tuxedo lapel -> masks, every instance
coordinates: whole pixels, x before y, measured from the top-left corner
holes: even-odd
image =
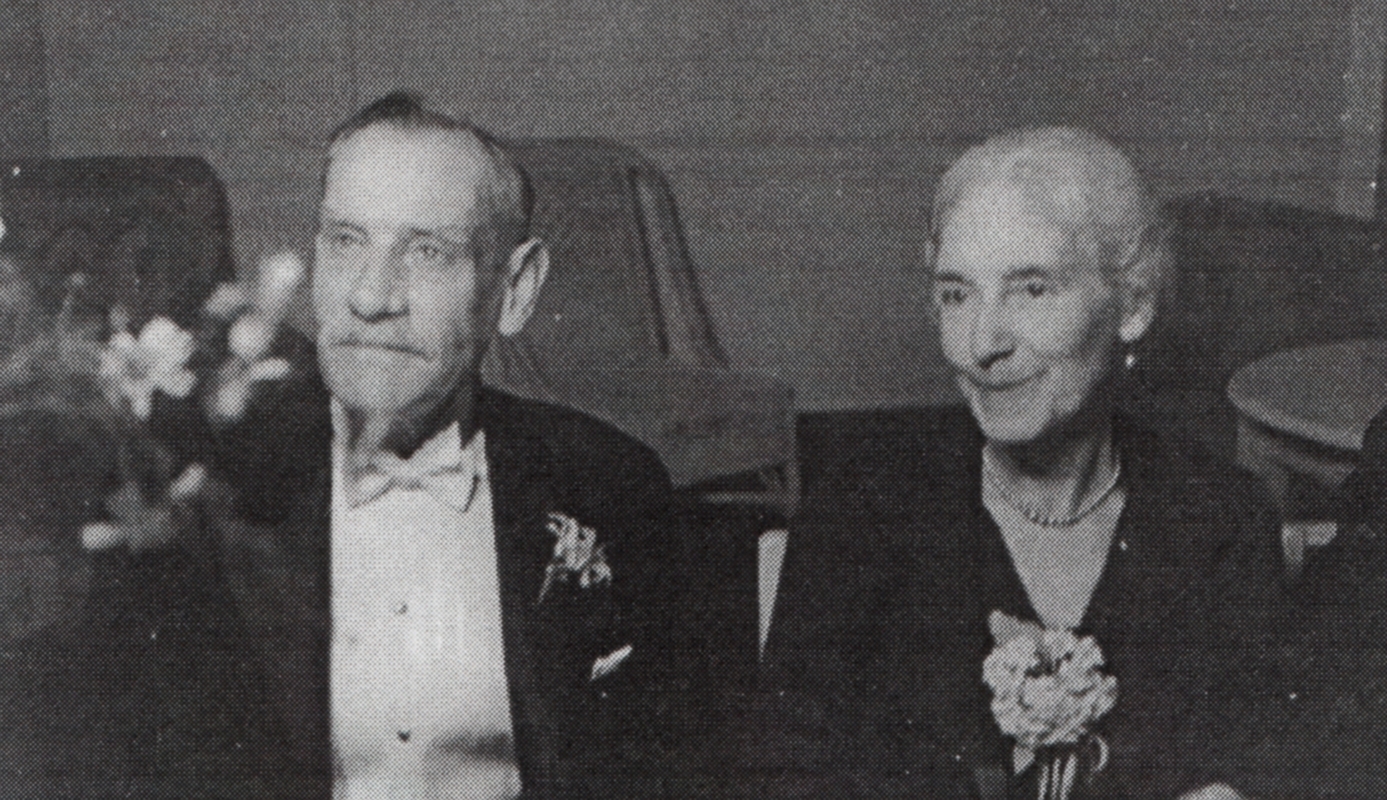
[[[558,708],[555,690],[561,690],[562,681],[553,667],[560,654],[536,606],[553,543],[545,527],[547,514],[556,508],[555,485],[544,443],[535,433],[515,424],[503,398],[484,393],[479,415],[486,435],[489,480],[491,488],[501,601],[505,664],[510,694],[517,760],[527,791],[548,797],[566,785],[559,756],[562,709]]]

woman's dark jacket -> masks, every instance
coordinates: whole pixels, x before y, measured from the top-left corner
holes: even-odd
[[[998,529],[981,502],[981,436],[965,408],[900,413],[836,449],[835,458],[808,493],[803,513],[793,528],[764,665],[763,690],[745,747],[757,791],[770,796],[838,797],[977,796],[980,779],[1002,780],[1012,747],[992,718],[981,665],[993,646],[986,621],[993,610],[1037,620]],[[1098,729],[1111,748],[1111,764],[1095,788],[1096,796],[1169,797],[1216,779],[1239,783],[1243,755],[1285,693],[1274,663],[1273,628],[1281,607],[1279,538],[1273,513],[1254,480],[1226,464],[1181,453],[1150,432],[1119,418],[1115,432],[1128,496],[1106,565],[1079,632],[1096,637],[1119,684],[1119,701]]]

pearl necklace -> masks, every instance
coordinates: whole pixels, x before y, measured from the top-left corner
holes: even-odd
[[[1001,500],[1008,506],[1038,526],[1046,528],[1059,528],[1072,527],[1090,515],[1106,502],[1118,487],[1121,476],[1121,462],[1118,462],[1106,487],[1078,509],[1073,515],[1058,517],[1047,516],[1019,501],[1010,493],[997,476],[997,471],[990,453],[984,447],[982,472],[985,480]]]

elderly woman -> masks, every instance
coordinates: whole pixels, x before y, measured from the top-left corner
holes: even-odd
[[[1120,378],[1154,319],[1170,259],[1157,204],[1127,159],[1112,144],[1081,130],[1054,128],[1004,134],[966,152],[941,179],[932,213],[933,309],[946,355],[970,410],[874,415],[861,439],[838,450],[793,528],[766,658],[766,696],[752,755],[769,794],[818,797],[993,796],[999,797],[1238,796],[1220,784],[1243,785],[1240,731],[1278,686],[1268,664],[1271,617],[1279,605],[1277,531],[1255,484],[1231,467],[1181,450],[1119,412]]]

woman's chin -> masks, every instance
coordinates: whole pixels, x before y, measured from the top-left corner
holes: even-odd
[[[1032,397],[1022,398],[1011,396],[975,395],[970,398],[970,409],[980,429],[988,440],[1000,444],[1025,444],[1042,438],[1056,423],[1049,411]]]

